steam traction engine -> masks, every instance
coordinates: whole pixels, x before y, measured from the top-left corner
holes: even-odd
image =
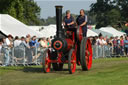
[[[82,27],[74,28],[68,28],[62,29],[62,6],[56,6],[56,17],[57,29],[56,36],[52,41],[52,48],[45,51],[44,53],[42,65],[43,65],[43,70],[45,73],[50,72],[51,66],[53,67],[53,70],[58,71],[63,69],[63,64],[68,64],[68,69],[71,74],[75,72],[76,68],[76,64],[79,65],[81,65],[83,71],[89,70],[91,68],[92,62],[92,49],[90,39],[86,37],[83,37],[82,31]]]

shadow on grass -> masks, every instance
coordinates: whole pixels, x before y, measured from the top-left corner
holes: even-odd
[[[38,67],[39,68],[33,67],[24,67],[23,72],[29,72],[38,73],[42,73],[43,71],[43,69]]]
[[[43,68],[35,67],[24,67],[23,72],[27,72],[38,73],[44,73],[43,70]],[[50,73],[55,73],[60,74],[64,73],[62,74],[69,74],[68,69],[63,68],[65,69],[58,71],[53,71],[55,70],[51,69]],[[77,72],[78,70],[78,72],[82,70],[80,69],[76,69]]]

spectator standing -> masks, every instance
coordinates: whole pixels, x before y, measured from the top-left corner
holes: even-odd
[[[120,46],[120,55],[124,55],[124,40],[122,35],[120,38],[119,44]]]
[[[101,33],[99,36],[99,37],[96,42],[96,45],[103,46],[103,37]]]
[[[16,47],[20,45],[21,41],[18,36],[16,36],[14,42],[14,47]]]
[[[96,45],[96,37],[93,37],[92,40],[92,45]]]
[[[124,40],[124,45],[126,56],[128,56],[128,37],[127,35],[126,40]]]
[[[32,60],[32,62],[36,62],[37,64],[38,60],[37,60],[41,55],[40,43],[42,40],[42,38],[41,38],[37,40],[39,41],[37,42],[36,43],[37,53],[38,54],[34,56]]]
[[[34,35],[29,43],[32,53],[33,56],[35,56],[36,52],[36,42],[37,44],[36,35],[35,37]]]
[[[51,47],[51,42],[50,38],[47,38],[47,46],[50,47]]]
[[[29,43],[29,44],[31,48],[35,48],[36,47],[37,39],[36,41],[36,36],[33,36],[30,42]]]
[[[105,45],[107,45],[107,40],[105,36],[102,40],[103,45],[107,46]]]
[[[106,57],[107,56],[111,57],[111,56],[113,52],[113,44],[112,40],[113,42],[113,37],[109,37],[111,38],[107,39],[107,46],[104,47],[106,48],[104,53]]]
[[[3,48],[5,60],[3,66],[8,66],[10,63],[10,58],[11,58],[9,54],[10,54],[11,48],[13,47],[13,43],[11,42],[13,38],[12,35],[7,35],[9,36],[5,39],[3,39],[4,44],[3,42]]]
[[[118,37],[114,37],[113,42],[113,49],[115,56],[118,52]]]
[[[3,61],[2,63],[3,59],[1,55],[3,42],[1,40],[0,42],[0,65],[2,65]]]
[[[102,50],[103,44],[103,38],[102,34],[99,34],[99,37],[96,42],[98,52],[96,53],[98,54],[97,57],[103,57],[103,48]]]
[[[42,40],[40,42],[41,47],[45,48],[49,48],[48,47],[47,43],[46,38],[42,38]]]
[[[31,35],[29,34],[27,35],[26,36],[26,40],[30,42],[31,38]]]
[[[30,64],[32,63],[32,52],[30,48],[30,43],[29,45],[31,38],[32,37],[28,34],[26,37],[24,45],[25,45],[25,52],[27,60],[27,63]],[[24,41],[23,40],[23,42],[24,42]]]

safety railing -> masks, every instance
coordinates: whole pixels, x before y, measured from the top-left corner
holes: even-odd
[[[127,56],[124,49],[126,48],[118,46],[117,46],[115,50],[115,47],[113,47],[109,45],[94,45],[92,46],[93,50],[93,59],[100,58],[105,58],[116,57],[120,57]]]
[[[110,57],[112,56],[113,48],[111,46],[107,45],[102,45],[104,46],[100,45],[94,45],[92,46],[93,50],[93,59],[99,58]]]
[[[5,48],[2,48],[0,54],[0,65],[4,65],[6,62],[6,60],[8,60],[7,58],[9,58],[9,59],[8,63],[9,61],[9,65],[13,66],[22,65],[24,66],[29,65],[40,65],[41,64],[44,50],[46,50],[46,48],[38,47],[40,48],[29,48],[17,46],[18,47],[14,47],[9,50],[11,51],[7,50],[9,51],[5,51]],[[6,54],[9,52],[9,55]]]
[[[34,48],[29,48],[23,47],[17,46],[19,47],[14,47],[10,49],[9,54],[10,55],[6,55],[8,54],[5,52],[8,52],[4,50],[6,49],[2,49],[0,53],[0,65],[2,65],[7,61],[4,61],[8,59],[6,59],[7,57],[8,56],[9,56],[9,65],[15,66],[20,65],[26,66],[27,65],[40,65],[42,61],[43,57],[43,55],[44,51],[48,48],[40,48],[42,47]],[[116,56],[125,56],[124,50],[122,51],[123,53],[123,55],[120,55],[120,52],[121,50],[116,48],[117,51],[115,53],[115,48],[111,46],[107,45],[92,45],[93,53],[93,59],[102,58],[108,58]],[[119,52],[117,52],[118,50]]]

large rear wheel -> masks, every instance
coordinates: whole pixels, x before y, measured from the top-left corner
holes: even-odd
[[[42,64],[44,73],[46,73],[50,72],[51,67],[50,58],[50,50],[45,50],[44,53],[43,60]]]
[[[80,58],[82,69],[83,70],[85,71],[90,69],[92,65],[92,48],[91,44],[90,39],[89,39],[85,37],[84,37],[81,42],[80,51]]]
[[[77,35],[76,36],[78,41],[81,42],[81,41],[83,37],[82,27],[80,25],[77,29]]]
[[[68,61],[68,65],[69,73],[72,74],[75,72],[76,68],[76,53],[74,49],[71,49],[69,52]]]

